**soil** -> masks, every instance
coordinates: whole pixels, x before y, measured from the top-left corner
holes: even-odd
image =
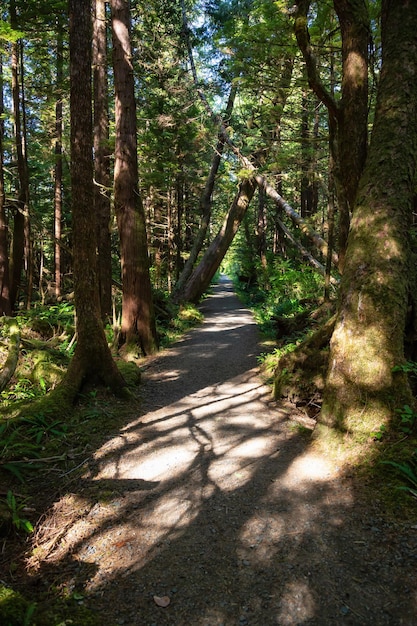
[[[222,280],[202,305],[205,322],[172,347],[146,363],[139,406],[132,410],[131,421],[82,464],[82,475],[49,510],[36,535],[37,548],[26,564],[34,585],[56,586],[96,613],[99,624],[135,626],[400,625],[417,625],[417,524],[386,516],[378,499],[364,499],[354,481],[342,468],[311,446],[311,439],[294,423],[294,408],[272,402],[270,388],[261,380],[256,361],[261,349],[257,328],[249,311],[242,307],[229,282]]]

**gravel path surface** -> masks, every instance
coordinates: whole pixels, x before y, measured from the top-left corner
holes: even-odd
[[[84,510],[79,499],[71,504],[80,507],[80,517],[72,523],[54,555],[62,563],[77,562],[77,573],[73,586],[83,592],[87,604],[101,613],[103,625],[123,624],[131,626],[181,626],[354,625],[417,624],[416,562],[417,528],[388,521],[378,509],[378,502],[367,504],[356,497],[354,488],[327,460],[310,451],[308,440],[289,424],[287,410],[270,401],[270,391],[258,376],[256,357],[259,353],[257,329],[249,312],[241,306],[229,282],[222,280],[202,306],[206,321],[168,351],[151,361],[144,376],[142,413],[96,453],[96,468],[88,478],[100,496]]]

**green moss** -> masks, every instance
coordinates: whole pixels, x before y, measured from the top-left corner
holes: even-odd
[[[100,626],[97,616],[80,602],[84,601],[71,598],[67,600],[63,600],[59,598],[45,598],[35,602],[29,601],[18,592],[14,590],[0,585],[0,624],[3,626],[53,626],[67,624],[77,624],[77,626]]]
[[[124,379],[129,387],[135,387],[139,385],[141,381],[141,373],[139,367],[132,361],[117,360],[116,363],[118,368]]]
[[[34,611],[35,605],[28,602],[21,594],[14,590],[0,585],[0,623],[4,626],[21,626],[24,624],[30,624],[31,622],[26,620],[30,619],[30,614]]]

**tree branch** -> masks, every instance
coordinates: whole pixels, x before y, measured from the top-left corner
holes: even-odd
[[[298,45],[303,55],[306,66],[308,81],[310,87],[316,95],[323,103],[327,107],[329,114],[337,120],[340,116],[340,110],[336,101],[331,94],[325,87],[320,77],[316,58],[312,50],[307,22],[307,17],[310,1],[308,0],[299,0],[296,2],[297,8],[295,19],[294,30]]]

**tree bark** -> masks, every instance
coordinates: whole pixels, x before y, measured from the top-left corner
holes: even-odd
[[[256,174],[254,178],[258,186],[264,190],[266,194],[274,201],[278,208],[282,209],[286,214],[300,230],[303,234],[307,236],[314,245],[321,251],[324,256],[326,256],[328,252],[328,244],[294,209],[290,206],[266,180],[262,175]],[[333,261],[337,264],[338,262],[338,255],[333,251],[332,256]]]
[[[75,352],[63,381],[57,389],[57,393],[62,393],[67,401],[72,400],[83,384],[88,381],[95,383],[100,382],[111,388],[117,395],[123,395],[126,385],[113,360],[107,344],[101,319],[97,275],[96,240],[96,221],[93,209],[92,112],[91,93],[91,0],[70,0],[70,58],[71,170],[74,276],[74,289],[77,320],[77,342]]]
[[[9,277],[9,262],[8,227],[5,206],[4,166],[4,154],[3,150],[4,132],[4,121],[3,117],[4,109],[3,84],[3,68],[2,59],[0,56],[0,315],[5,316],[10,316],[12,312],[9,291],[10,286]]]
[[[346,432],[367,432],[389,422],[396,409],[406,403],[412,405],[412,398],[406,375],[401,372],[393,372],[393,367],[404,362],[404,336],[410,281],[410,230],[416,166],[417,142],[417,4],[408,0],[382,0],[382,65],[372,137],[365,169],[359,188],[349,235],[344,273],[342,277],[337,321],[331,341],[329,367],[321,416],[322,423]]]
[[[343,270],[346,245],[351,213],[354,203],[360,177],[362,173],[366,157],[367,138],[368,92],[368,48],[370,32],[368,8],[365,0],[334,0],[334,6],[339,19],[342,37],[342,74],[341,99],[337,103],[332,93],[326,88],[321,79],[317,61],[314,55],[309,37],[307,17],[310,0],[297,0],[298,11],[295,23],[295,32],[298,44],[305,60],[309,84],[316,95],[326,106],[332,121],[336,123],[337,135],[334,158],[336,163],[335,176],[339,209],[339,269]]]
[[[209,174],[206,180],[205,187],[201,196],[199,209],[201,217],[200,226],[196,236],[190,253],[175,287],[174,298],[180,300],[187,281],[193,271],[194,265],[201,250],[205,240],[211,217],[211,201],[217,174],[220,164],[225,144],[225,137],[220,132],[217,143],[213,156]],[[230,90],[228,100],[222,122],[223,124],[227,124],[232,113],[237,90],[233,85]]]
[[[112,20],[113,54],[115,93],[115,119],[116,127],[114,181],[114,200],[120,239],[123,293],[121,332],[119,338],[119,346],[138,345],[145,356],[157,349],[156,332],[149,268],[145,215],[138,187],[138,174],[136,120],[136,106],[134,94],[134,80],[131,56],[130,27],[130,12],[127,0],[111,0]]]
[[[15,208],[13,224],[13,234],[11,254],[10,273],[10,299],[12,310],[14,310],[20,286],[23,266],[25,246],[25,216],[28,210],[28,184],[27,163],[25,157],[21,113],[21,103],[19,79],[19,42],[13,42],[11,54],[12,98],[14,121],[15,142],[18,176],[17,187],[17,200]],[[10,0],[10,17],[12,29],[16,26],[16,9],[15,0]]]
[[[101,314],[103,320],[109,319],[112,312],[112,279],[110,222],[111,218],[110,195],[110,156],[109,133],[108,98],[106,17],[104,0],[94,0],[93,9],[94,20],[93,25],[94,32],[93,41],[93,82],[94,104],[93,126],[94,130],[94,174],[95,178],[94,195],[94,203],[97,221],[98,272]]]
[[[20,344],[20,335],[18,325],[13,319],[4,319],[2,322],[3,328],[8,326],[9,344],[8,356],[0,372],[0,393],[5,388],[15,372],[18,361]]]
[[[54,265],[55,287],[55,296],[58,298],[61,294],[61,282],[62,278],[61,259],[61,233],[62,211],[62,188],[63,168],[62,151],[63,129],[63,101],[61,92],[63,76],[63,20],[62,15],[58,12],[57,19],[57,40],[56,63],[56,85],[59,94],[55,106],[55,160],[54,183]]]

